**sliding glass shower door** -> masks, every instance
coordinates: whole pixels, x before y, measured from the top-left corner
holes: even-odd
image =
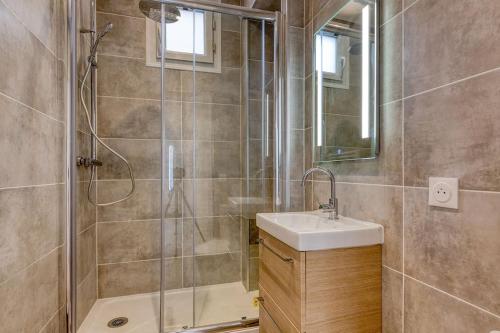
[[[258,317],[257,298],[258,263],[257,229],[255,223],[255,212],[273,211],[273,168],[274,70],[273,23],[223,13],[182,8],[163,4],[157,21],[147,19],[147,62],[155,63],[161,68],[162,168],[161,176],[162,184],[161,212],[162,222],[162,257],[160,307],[160,327],[167,332],[239,321],[248,322]]]

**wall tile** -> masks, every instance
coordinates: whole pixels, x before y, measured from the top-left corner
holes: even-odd
[[[405,53],[404,57],[405,95],[409,96],[436,87],[482,72],[499,67],[500,61],[497,56],[500,51],[500,44],[498,40],[500,33],[500,28],[497,23],[500,19],[500,12],[497,0],[481,0],[472,2],[464,0],[446,0],[442,1],[419,1],[405,12],[404,24],[405,38]],[[437,49],[442,56],[436,56]]]
[[[1,332],[19,332],[34,333],[39,332],[63,304],[59,304],[59,296],[60,284],[64,284],[64,281],[58,281],[59,263],[59,249],[55,249],[28,268],[0,285],[0,298],[2,301],[2,310],[0,313],[0,319],[2,323]],[[26,314],[29,314],[29,320],[26,320]]]
[[[384,228],[383,264],[397,270],[402,270],[402,239],[403,235],[402,231],[403,213],[403,189],[400,187],[339,183],[337,186],[337,197],[339,201],[339,213],[344,216],[381,224]],[[320,203],[328,202],[330,195],[330,186],[329,182],[316,182],[314,184],[314,202],[313,206],[316,210]]]
[[[402,332],[403,327],[402,323],[403,287],[403,275],[385,267],[382,270],[382,333],[395,333]]]
[[[237,252],[241,250],[240,231],[240,223],[239,218],[225,217],[218,217],[216,218],[197,218],[195,225],[192,218],[187,218],[183,220],[183,232],[184,236],[183,245],[184,247],[183,252],[183,256],[201,255],[218,254],[232,252]],[[194,237],[194,249],[193,246],[193,235]]]
[[[129,57],[140,58],[145,58],[146,34],[146,29],[145,18],[136,18],[128,16],[117,15],[113,15],[102,13],[97,13],[97,25],[98,29],[102,29],[109,22],[113,24],[113,28],[100,42],[98,51],[103,54]]]
[[[235,282],[241,280],[240,271],[240,252],[223,254],[198,256],[194,257],[194,266],[193,263],[193,257],[188,257],[184,258],[184,263],[183,267],[184,275],[184,283],[183,287],[191,287],[193,284],[193,268],[194,270],[194,276],[195,286],[200,286],[217,284]],[[213,268],[217,266],[217,270]]]
[[[288,23],[290,26],[299,27],[304,27],[304,1],[298,0],[300,1],[290,1],[288,4],[288,13],[287,11],[288,19]]]
[[[97,10],[103,12],[125,15],[137,17],[143,17],[143,15],[139,9],[139,4],[140,0],[123,1],[121,0],[98,0],[96,4]]]
[[[494,313],[500,313],[500,286],[497,281],[500,271],[497,264],[500,259],[499,243],[500,235],[500,219],[497,213],[500,194],[462,191],[459,196],[459,211],[437,208],[428,206],[428,192],[426,188],[421,189],[407,188],[405,192],[405,270],[407,274],[415,278],[484,308]]]
[[[0,66],[0,75],[3,79],[0,83],[0,92],[12,97],[35,109],[59,120],[64,120],[64,110],[58,107],[57,86],[57,60],[53,53],[48,49],[16,19],[4,3],[0,3],[0,31],[5,32],[0,35],[0,57],[2,66]],[[20,8],[28,4],[23,2],[15,5]],[[31,1],[34,6],[36,1]],[[45,6],[40,2],[41,7]]]
[[[136,190],[132,197],[128,200],[111,206],[99,207],[97,210],[97,222],[112,221],[145,220],[150,219],[160,219],[160,180],[136,180]],[[130,188],[130,182],[126,180],[118,181],[98,181],[98,196],[99,202],[107,202],[118,199],[127,194]],[[182,212],[182,192],[180,186],[180,182],[175,181],[175,191],[166,198],[167,212],[167,217],[174,217],[181,216]]]
[[[289,148],[290,152],[290,169],[289,174],[291,180],[301,180],[305,170],[304,169],[304,130],[292,130],[290,136]]]
[[[500,146],[499,133],[500,124],[496,111],[498,103],[500,72],[494,72],[450,86],[405,100],[405,185],[414,186],[427,186],[429,176],[443,175],[460,178],[460,188],[469,189],[498,191],[500,187],[498,175],[500,171],[497,152]]]
[[[228,141],[240,141],[240,107],[236,105],[193,103],[184,102],[182,112],[182,135],[184,140],[192,140],[194,136],[193,131],[193,111],[195,112],[196,118],[195,128],[196,130],[196,139],[201,140]]]
[[[380,30],[380,57],[381,61],[380,66],[380,103],[383,104],[393,101],[398,100],[402,98],[402,16],[400,15],[383,26]]]
[[[160,101],[118,98],[98,97],[98,121],[97,126],[99,135],[103,137],[122,138],[153,139],[159,139],[161,134],[160,109]],[[169,122],[180,119],[181,113],[181,106],[180,102],[169,102],[166,102],[166,114]],[[171,125],[167,127],[167,135],[169,139],[180,139],[180,127]]]
[[[126,263],[99,265],[98,284],[99,298],[103,298],[153,292],[159,291],[160,285],[160,260],[148,260],[146,261],[139,261]],[[180,288],[182,284],[182,263],[180,258],[165,259],[165,271],[167,274],[165,278],[166,289],[173,289]]]
[[[105,139],[104,142],[127,159],[130,164],[136,179],[161,179],[161,141],[155,139],[149,140],[139,139],[141,140],[127,139]],[[100,180],[111,179],[129,179],[129,173],[126,165],[123,161],[102,145],[98,144],[97,156],[103,163],[102,167],[98,168],[98,176]],[[181,158],[182,154],[180,142],[171,142],[177,152],[176,157],[177,167],[182,167],[182,162]]]
[[[94,266],[91,272],[87,275],[86,279],[79,284],[77,288],[77,298],[78,296],[77,305],[77,314],[76,323],[78,328],[87,316],[91,309],[97,299],[97,276],[96,267]]]
[[[500,326],[500,320],[467,304],[450,297],[436,290],[430,288],[410,278],[405,278],[405,313],[404,332],[409,333],[421,333],[425,332],[442,333],[455,332],[459,333],[480,332],[489,332],[493,330],[497,330]]]
[[[287,73],[290,78],[304,78],[304,28],[288,27],[288,36],[289,40],[287,66]]]
[[[26,267],[64,242],[64,236],[65,210],[63,205],[53,203],[64,203],[64,189],[62,185],[0,190],[0,251],[2,259],[0,263],[0,283],[5,281],[15,273]]]
[[[381,0],[380,3],[380,24],[384,24],[385,23],[390,19],[401,12],[403,4],[402,4],[404,0]]]
[[[160,83],[161,75],[160,68],[145,66],[144,60],[102,55],[99,58],[100,72],[98,78],[98,96],[104,96],[123,97],[149,99],[159,100],[161,96]],[[179,100],[181,88],[180,71],[174,70],[166,70],[166,74],[169,78],[165,90],[165,98],[169,100]]]
[[[183,186],[185,199],[184,202],[184,216],[192,216],[194,209],[197,217],[203,217],[224,216],[228,214],[238,215],[240,212],[240,208],[231,204],[229,197],[241,197],[241,181],[238,179],[201,179],[197,180],[183,180]],[[193,198],[193,192],[197,194]],[[194,198],[195,202],[193,203]]]
[[[240,68],[222,68],[221,73],[217,73],[197,72],[195,78],[196,81],[193,87],[193,75],[192,71],[182,71],[182,95],[183,101],[193,101],[193,88],[195,89],[195,101],[203,103],[214,103],[240,105]]]
[[[241,64],[241,40],[239,32],[227,31],[222,30],[221,35],[221,61],[222,67],[232,67],[239,68]]]
[[[96,228],[95,224],[90,227],[77,235],[77,283],[80,284],[95,270],[96,264]]]
[[[10,99],[0,95],[0,112],[2,119],[0,123],[0,131],[4,139],[0,144],[0,149],[3,153],[4,159],[9,162],[0,164],[0,187],[23,186],[37,184],[51,184],[64,182],[64,136],[65,132],[63,124],[48,118]]]

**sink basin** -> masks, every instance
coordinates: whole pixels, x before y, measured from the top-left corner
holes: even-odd
[[[384,242],[383,226],[374,223],[362,221],[346,217],[340,216],[338,220],[328,220],[328,213],[323,213],[319,211],[313,212],[285,213],[261,213],[257,214],[257,226],[268,233],[286,244],[299,251],[323,250],[340,248],[359,247],[380,244]]]

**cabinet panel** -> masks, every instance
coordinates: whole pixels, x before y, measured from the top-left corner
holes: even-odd
[[[259,291],[261,299],[261,306],[264,306],[266,310],[275,323],[279,328],[281,333],[299,333],[299,331],[287,317],[266,290],[261,285]]]
[[[302,316],[306,313],[302,310],[303,306],[305,281],[304,276],[305,269],[304,264],[304,252],[300,252],[295,250],[266,233],[261,230],[260,237],[263,241],[260,245],[260,261],[259,265],[260,271],[260,284],[272,297],[292,323],[296,327],[300,329],[303,322]],[[286,258],[292,259],[287,261]]]

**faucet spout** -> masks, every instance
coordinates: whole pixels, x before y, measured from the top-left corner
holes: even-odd
[[[335,177],[332,171],[328,169],[320,167],[314,167],[307,170],[304,174],[302,180],[302,186],[304,186],[307,179],[312,173],[316,172],[320,172],[325,174],[329,177],[330,183],[330,192],[331,192],[328,204],[321,204],[320,207],[324,212],[329,212],[329,219],[338,219],[338,201],[336,195],[336,182]]]

